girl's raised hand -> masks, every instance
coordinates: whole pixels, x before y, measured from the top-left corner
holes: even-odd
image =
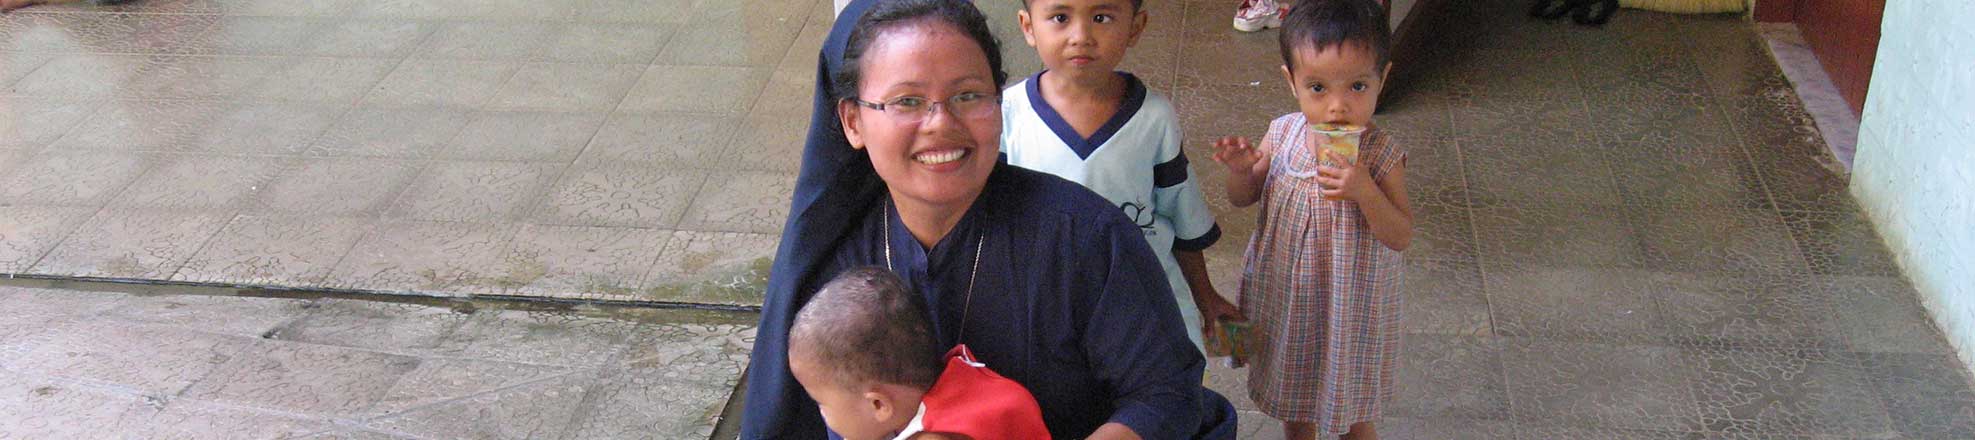
[[[1379,194],[1379,190],[1366,167],[1355,162],[1354,158],[1348,158],[1333,151],[1326,150],[1322,151],[1331,164],[1341,164],[1341,166],[1319,165],[1317,180],[1323,187],[1321,194],[1331,199],[1359,201],[1370,195]]]
[[[1268,155],[1258,147],[1250,143],[1247,138],[1238,136],[1222,137],[1215,142],[1213,160],[1227,166],[1230,172],[1236,175],[1250,175],[1265,174],[1268,166]]]

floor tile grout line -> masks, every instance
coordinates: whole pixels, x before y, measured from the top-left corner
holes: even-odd
[[[238,209],[230,209],[225,221],[199,242],[190,253],[186,254],[184,259],[178,263],[167,273],[163,274],[162,279],[167,280],[172,280],[188,265],[211,245],[215,241],[243,216]]]
[[[391,199],[375,207],[378,211],[365,219],[369,229],[360,235],[331,263],[320,281],[316,285],[327,286],[337,283],[336,276],[341,271],[343,263],[362,245],[373,237],[383,233],[387,226],[394,221],[384,215],[406,195],[430,166],[427,161],[414,160],[404,162],[412,165],[404,180],[391,190],[396,192],[387,198]],[[409,54],[415,53],[417,48],[424,45],[438,30],[434,28],[423,32],[409,47],[405,56],[397,57],[397,62],[371,82],[363,93],[354,94],[342,113],[332,120],[315,139],[303,148],[304,152],[316,149],[331,130],[360,109],[366,98],[377,90],[390,75],[398,70],[410,59]]]

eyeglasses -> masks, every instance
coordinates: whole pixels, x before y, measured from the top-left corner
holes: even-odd
[[[978,92],[964,92],[950,97],[943,101],[932,101],[925,97],[911,96],[903,96],[890,99],[880,103],[873,103],[854,97],[850,99],[858,105],[885,113],[899,123],[908,124],[920,123],[942,107],[950,114],[960,118],[975,119],[986,118],[995,115],[1000,106],[998,95]]]

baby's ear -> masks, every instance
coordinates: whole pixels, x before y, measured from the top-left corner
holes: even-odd
[[[921,432],[910,437],[908,440],[972,440],[972,438],[962,434],[931,432]]]
[[[894,402],[892,397],[874,387],[875,388],[867,388],[861,396],[870,410],[874,418],[880,421],[891,420],[899,409],[897,402]]]

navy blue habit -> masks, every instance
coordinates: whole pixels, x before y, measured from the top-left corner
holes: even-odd
[[[991,369],[1028,387],[1037,398],[1054,438],[1081,439],[1106,422],[1120,422],[1147,439],[1232,438],[1233,410],[1222,397],[1200,386],[1205,361],[1187,338],[1161,268],[1138,229],[1111,204],[1073,181],[998,163],[981,195],[956,227],[931,250],[914,241],[885,202],[888,194],[865,153],[852,148],[841,131],[827,82],[839,68],[853,22],[879,0],[853,0],[840,15],[821,51],[812,121],[790,213],[771,273],[748,373],[740,435],[742,439],[821,439],[828,435],[817,408],[790,373],[786,359],[788,331],[796,311],[824,283],[840,271],[860,266],[884,266],[885,224],[891,223],[892,268],[933,308],[933,323],[944,348],[964,341]]]

